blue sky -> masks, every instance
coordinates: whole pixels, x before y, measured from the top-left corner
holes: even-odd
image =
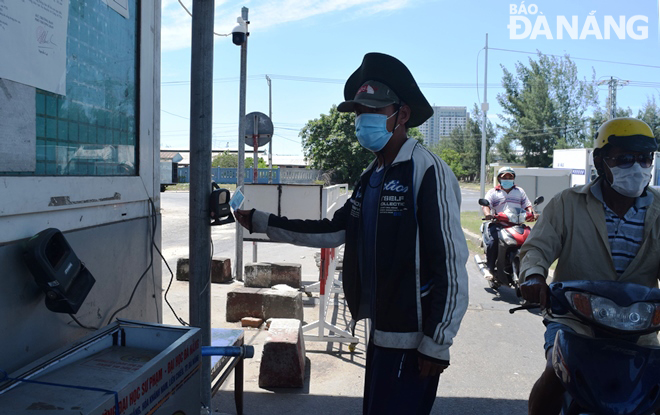
[[[265,75],[271,76],[274,128],[273,153],[277,155],[303,155],[298,133],[305,123],[327,113],[332,105],[343,101],[343,82],[360,64],[365,53],[380,52],[395,56],[408,66],[431,105],[472,106],[483,99],[484,53],[485,34],[489,34],[489,47],[527,52],[541,51],[547,54],[570,54],[578,66],[580,77],[590,78],[594,68],[597,80],[614,76],[624,80],[651,82],[640,87],[635,82],[618,90],[617,105],[632,108],[634,115],[650,96],[660,97],[660,38],[658,31],[658,0],[615,1],[611,0],[546,0],[523,3],[527,14],[510,15],[514,3],[519,13],[521,2],[495,1],[369,0],[216,0],[215,32],[230,33],[243,6],[249,7],[250,33],[248,47],[246,112],[259,111],[268,114],[268,88]],[[161,148],[189,149],[190,57],[191,18],[176,0],[162,0],[161,119]],[[227,37],[216,36],[214,52],[213,148],[236,148],[238,140],[238,120],[240,49]],[[634,40],[627,31],[624,40],[611,31],[610,39],[596,39],[596,34],[587,34],[584,39],[571,39],[564,30],[564,39],[557,39],[557,16],[564,16],[569,23],[577,15],[579,33],[584,29],[590,12],[596,24],[585,28],[593,33],[596,28],[605,36],[606,16],[611,16],[618,23],[621,15],[628,25],[634,16],[645,16],[649,23],[639,20],[631,24],[632,35],[640,37],[647,26],[647,39]],[[490,49],[488,59],[488,84],[489,118],[495,122],[501,110],[495,96],[501,92],[502,65],[512,71],[517,61],[527,62],[532,55]],[[541,29],[541,16],[545,17],[552,40],[537,31],[537,38],[510,39],[509,21],[511,16],[525,17]],[[607,96],[607,86],[601,86],[599,96],[603,106]],[[628,63],[629,65],[591,61],[586,59]],[[191,10],[192,0],[181,0]],[[477,95],[477,57],[479,90]],[[523,35],[520,27],[515,34]]]

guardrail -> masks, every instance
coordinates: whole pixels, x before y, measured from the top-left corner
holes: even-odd
[[[274,184],[310,184],[315,182],[320,177],[321,171],[301,168],[279,168],[275,169],[258,169],[257,174],[257,184],[267,184],[270,182]],[[219,184],[237,184],[237,168],[222,168],[216,167],[211,169],[213,181]],[[180,167],[178,170],[179,183],[188,183],[190,175],[189,172],[189,167]],[[245,168],[245,174],[244,183],[249,184],[253,184],[253,168]]]

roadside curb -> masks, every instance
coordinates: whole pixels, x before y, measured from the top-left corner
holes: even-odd
[[[473,242],[478,245],[480,244],[480,235],[478,235],[464,228],[462,228],[463,231],[465,235],[466,239],[470,239]],[[554,276],[554,269],[549,269],[548,272],[548,277],[551,278]]]
[[[469,239],[476,244],[479,245],[481,236],[470,231],[465,228],[462,228],[466,238]]]

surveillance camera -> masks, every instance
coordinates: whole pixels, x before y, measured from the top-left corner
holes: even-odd
[[[233,28],[232,33],[232,42],[236,45],[241,45],[246,42],[247,34],[247,29],[245,21],[241,17],[237,17],[237,25]]]

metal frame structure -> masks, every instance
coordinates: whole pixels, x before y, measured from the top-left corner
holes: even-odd
[[[320,275],[318,286],[320,295],[319,320],[308,324],[302,327],[304,341],[334,342],[346,342],[354,345],[358,343],[359,339],[348,332],[339,328],[332,324],[326,321],[329,302],[328,295],[342,291],[340,286],[335,281],[335,276],[337,269],[338,260],[335,252],[336,248],[321,248]],[[317,329],[317,334],[304,334],[310,332]]]

